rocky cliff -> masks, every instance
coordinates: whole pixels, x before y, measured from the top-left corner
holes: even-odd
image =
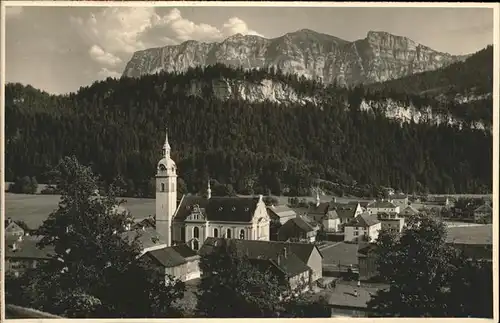
[[[370,31],[364,39],[351,42],[343,40],[333,36],[315,32],[311,30],[304,29],[272,39],[268,39],[256,36],[236,34],[221,42],[209,43],[194,41],[188,41],[179,45],[154,48],[136,52],[126,66],[123,75],[130,77],[137,77],[162,71],[175,72],[183,72],[191,67],[211,65],[218,63],[245,68],[279,68],[284,72],[322,81],[326,84],[336,82],[343,85],[380,82],[446,66],[454,62],[464,60],[467,56],[455,56],[433,50],[408,38],[381,32]]]
[[[204,81],[192,81],[186,86],[174,86],[174,92],[182,92],[189,96],[202,97],[208,95],[223,101],[231,99],[243,100],[254,103],[270,102],[284,105],[291,104],[306,104],[308,103],[320,106],[324,103],[325,97],[320,95],[314,96],[303,95],[286,83],[269,79],[265,79],[253,82],[222,78],[218,78],[208,82]],[[360,109],[371,113],[380,114],[390,119],[396,120],[402,123],[424,123],[436,125],[442,124],[455,125],[461,128],[465,126],[472,128],[492,131],[491,127],[486,125],[480,121],[476,121],[468,124],[449,113],[438,112],[430,106],[426,106],[418,108],[412,103],[403,103],[393,99],[387,98],[380,100],[373,100],[363,99],[360,106]],[[348,106],[347,100],[344,106]]]

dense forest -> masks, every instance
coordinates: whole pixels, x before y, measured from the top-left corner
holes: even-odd
[[[49,180],[48,174],[63,156],[75,155],[81,163],[90,165],[107,182],[116,181],[129,196],[152,196],[156,163],[159,159],[167,126],[173,157],[178,165],[179,175],[191,193],[205,189],[208,177],[224,184],[231,184],[236,192],[243,194],[261,193],[284,194],[292,196],[309,194],[310,187],[319,179],[334,193],[362,196],[375,195],[381,186],[390,186],[407,192],[464,193],[483,193],[491,191],[492,165],[492,136],[490,132],[452,126],[408,123],[403,125],[382,115],[360,111],[360,103],[365,98],[384,98],[399,94],[389,89],[367,89],[361,86],[351,89],[330,86],[274,71],[245,71],[217,65],[205,68],[194,68],[183,74],[163,73],[139,78],[107,79],[65,96],[54,96],[20,84],[7,84],[6,89],[6,180],[11,181],[24,176],[36,177],[38,182],[45,183]],[[324,98],[321,105],[305,104],[252,103],[237,99],[221,102],[211,96],[209,90],[202,97],[188,97],[181,89],[193,80],[210,80],[219,77],[256,81],[266,78],[285,82],[302,93],[320,95]]]
[[[443,112],[447,111],[457,118],[466,121],[481,121],[488,125],[492,125],[493,113],[492,109],[493,103],[492,95],[493,87],[493,46],[489,46],[474,54],[462,62],[457,62],[441,69],[414,74],[403,78],[367,85],[365,90],[377,99],[384,97],[390,97],[399,101],[411,101],[418,106],[432,106]],[[470,98],[464,102],[461,98],[465,99]]]

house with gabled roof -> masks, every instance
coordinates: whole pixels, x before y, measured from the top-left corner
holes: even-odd
[[[400,211],[400,207],[391,202],[387,200],[379,200],[374,202],[367,205],[367,211],[371,214],[377,214],[381,212],[390,213],[399,213]]]
[[[151,250],[145,253],[143,257],[148,258],[155,269],[159,271],[160,274],[172,276],[184,282],[195,279],[200,278],[199,255],[186,244],[182,244],[174,246]]]
[[[361,239],[369,242],[374,241],[378,238],[379,232],[381,229],[381,223],[376,216],[368,213],[369,212],[365,212],[358,215],[352,220],[344,226],[344,241],[349,242],[356,242]]]
[[[11,273],[17,276],[26,270],[31,268],[35,268],[42,263],[50,259],[55,254],[54,247],[48,246],[42,249],[37,246],[38,242],[42,239],[42,236],[11,236],[9,237],[5,236],[5,255],[4,253],[5,260],[5,273]]]
[[[400,216],[407,217],[419,214],[420,212],[411,205],[408,205],[408,206],[401,210],[400,212]]]
[[[390,202],[397,206],[400,206],[400,208],[403,208],[407,206],[409,201],[408,196],[407,194],[403,194],[399,193],[400,194],[395,194],[390,196],[389,199]]]
[[[342,231],[343,227],[357,216],[363,212],[359,203],[354,204],[352,203],[334,203],[331,207],[335,212],[339,220],[338,222],[336,231]]]
[[[307,222],[304,218],[305,217],[297,216],[289,220],[278,230],[278,240],[281,241],[307,242],[311,243],[316,241],[317,231],[319,228],[312,225]]]
[[[14,221],[10,220],[12,219],[7,219],[5,222],[5,229],[4,233],[6,237],[15,237],[22,236],[25,234],[25,230],[21,227]]]
[[[341,224],[339,216],[336,210],[332,210],[334,211],[329,211],[323,218],[322,223],[322,227],[324,231],[329,232],[335,232],[340,231],[340,224]]]
[[[269,215],[271,221],[283,225],[289,220],[294,218],[298,215],[297,214],[294,210],[285,205],[270,205],[272,206],[267,206],[267,211]]]
[[[316,244],[270,241],[245,240],[235,239],[224,239],[227,243],[235,247],[237,253],[245,256],[259,266],[272,267],[282,282],[288,285],[293,289],[298,287],[305,282],[309,285],[321,278],[322,278],[322,261],[323,257]],[[207,255],[214,251],[218,244],[223,242],[222,238],[218,238],[208,237],[199,251],[200,256]]]

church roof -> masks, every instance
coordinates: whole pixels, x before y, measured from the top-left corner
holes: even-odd
[[[208,221],[246,222],[251,222],[253,218],[259,199],[258,197],[212,197],[209,199],[205,197],[197,196],[184,196],[180,204],[174,217],[174,221],[183,222],[191,213],[197,205],[203,213]]]

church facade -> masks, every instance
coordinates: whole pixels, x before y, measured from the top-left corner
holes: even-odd
[[[190,195],[184,195],[177,206],[177,176],[176,165],[170,155],[171,148],[169,143],[167,134],[165,140],[163,157],[158,163],[156,178],[156,231],[165,239],[168,246],[186,244],[197,251],[208,237],[269,241],[270,227],[270,219],[262,196],[256,197],[212,197],[209,183],[206,197]]]

